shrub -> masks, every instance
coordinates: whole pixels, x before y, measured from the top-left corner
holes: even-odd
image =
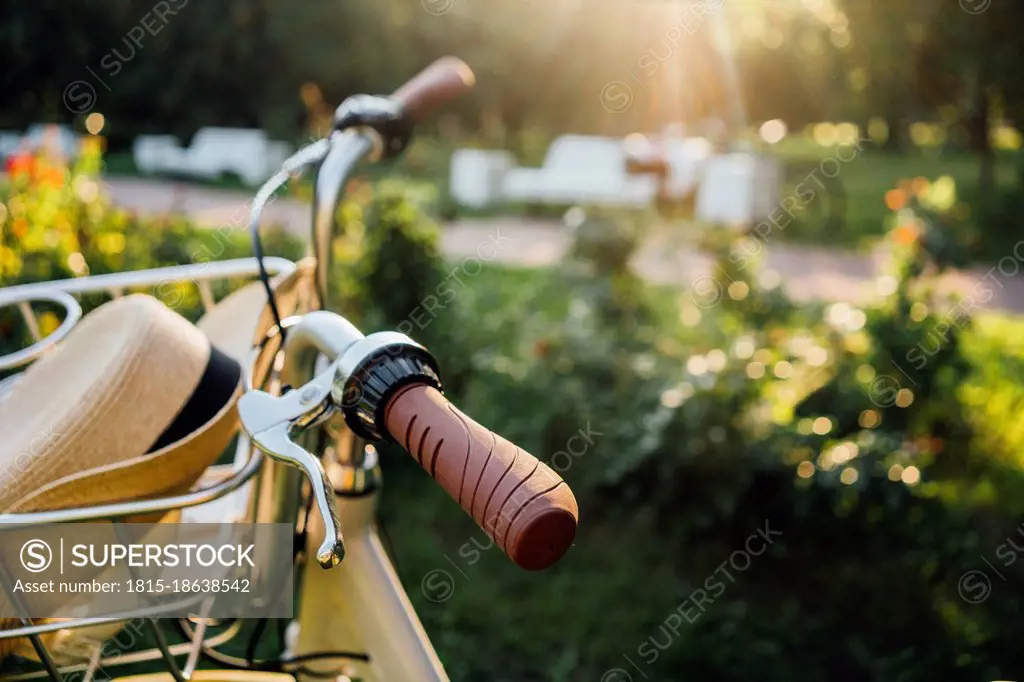
[[[427,347],[439,360],[446,389],[458,395],[471,368],[469,350],[475,348],[473,323],[462,314],[468,275],[457,265],[446,264],[440,253],[441,229],[429,213],[435,204],[436,193],[429,185],[408,181],[384,180],[372,186],[362,181],[352,183],[339,210],[340,235],[334,245],[336,267],[332,278],[338,291],[339,308],[354,318],[365,333],[395,329]]]
[[[746,679],[755,667],[764,679],[876,678],[909,680],[999,678],[1021,669],[1012,641],[1020,632],[1014,611],[1022,601],[1010,590],[980,604],[964,601],[960,581],[1013,532],[1023,478],[1011,452],[1019,436],[1010,416],[1024,401],[1019,382],[995,377],[1004,345],[982,340],[966,315],[952,325],[948,305],[931,292],[932,277],[945,267],[941,222],[932,222],[927,207],[911,205],[888,238],[893,245],[891,293],[862,308],[846,304],[796,306],[775,287],[764,287],[757,266],[731,257],[742,247],[729,239],[714,246],[728,282],[716,304],[648,286],[628,273],[632,229],[602,215],[583,225],[572,257],[585,265],[526,277],[512,271],[488,280],[464,300],[467,316],[483,321],[464,400],[475,416],[560,470],[576,493],[582,512],[577,546],[550,578],[560,599],[522,597],[515,604],[524,623],[536,616],[559,642],[545,647],[519,629],[502,630],[492,652],[448,648],[473,621],[474,604],[523,587],[522,579],[498,559],[487,561],[487,581],[462,581],[442,613],[420,599],[421,614],[440,647],[462,662],[463,678],[499,677],[510,668],[523,678],[599,677],[625,655],[639,663],[639,643],[667,640],[661,626],[670,611],[706,585],[705,580],[766,520],[784,536],[694,622],[685,624],[644,671],[652,679],[672,679],[680,670],[714,679]],[[405,537],[419,561],[405,577],[415,583],[444,561],[417,539]],[[430,528],[459,527],[455,517],[438,511],[417,530],[464,542],[464,536]],[[571,661],[562,654],[566,640],[574,645]],[[1000,566],[1012,582],[1019,574]],[[600,618],[610,606],[616,618]]]
[[[85,139],[81,154],[72,166],[59,157],[18,154],[9,158],[6,178],[0,178],[0,285],[9,285],[250,256],[252,251],[246,230],[210,230],[199,228],[181,215],[144,216],[114,206],[104,194],[99,180],[101,139],[92,137]],[[157,286],[151,293],[194,321],[202,309],[197,290],[187,284],[180,286]],[[9,308],[0,310],[0,354],[22,347],[30,340],[18,314]],[[302,244],[279,230],[267,230],[264,240],[265,252],[294,259],[302,254]],[[42,333],[50,333],[60,322],[54,310],[40,304]],[[85,312],[106,300],[105,294],[83,298]],[[221,283],[214,286],[214,295],[222,295],[237,283]]]
[[[440,256],[440,234],[437,224],[426,214],[425,207],[433,198],[429,186],[395,181],[384,181],[375,186],[359,183],[350,191],[339,209],[340,237],[335,245],[335,254],[341,268],[342,296],[374,328],[393,328],[422,310],[423,298],[438,288],[443,276],[443,262]]]
[[[569,264],[547,273],[486,267],[427,317],[417,312],[452,271],[439,257],[439,229],[425,214],[415,186],[357,187],[340,210],[345,232],[335,244],[337,300],[369,331],[407,326],[440,358],[451,394],[468,412],[560,470],[580,499],[581,525],[574,550],[544,578],[547,590],[494,552],[462,553],[474,530],[468,518],[430,482],[405,454],[387,461],[389,483],[381,508],[396,537],[402,577],[453,679],[599,679],[629,656],[653,680],[680,675],[727,680],[749,679],[751,669],[767,680],[872,679],[1001,679],[1024,669],[1019,651],[1019,564],[998,566],[1007,581],[992,598],[974,604],[960,593],[962,576],[998,559],[1024,508],[1021,468],[1024,344],[1020,321],[957,315],[932,290],[933,275],[950,265],[945,212],[925,195],[908,200],[889,236],[893,258],[889,294],[861,308],[846,304],[796,305],[761,277],[750,244],[718,231],[705,235],[722,277],[716,300],[649,286],[627,266],[645,227],[612,214],[592,213],[577,232]],[[69,267],[70,254],[80,253],[92,272],[140,260],[147,266],[167,259],[187,262],[207,235],[176,219],[151,221],[63,196],[64,184],[5,184],[2,204],[43,232],[27,245],[12,239],[10,214],[3,223],[3,245],[36,270],[25,279]],[[693,621],[682,625],[664,649],[666,616],[706,587],[706,580],[766,521],[783,535]],[[455,593],[441,606],[417,590],[425,574],[456,562]],[[140,252],[105,253],[98,234],[123,234],[128,226],[153,239]],[[72,234],[52,231],[54,206],[98,213]],[[481,617],[481,602],[494,608]]]

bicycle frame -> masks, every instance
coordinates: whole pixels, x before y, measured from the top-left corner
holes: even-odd
[[[309,558],[304,564],[298,616],[289,629],[288,655],[322,651],[366,651],[370,662],[354,660],[344,666],[345,673],[366,680],[408,680],[443,681],[448,679],[380,540],[374,520],[381,476],[375,450],[338,420],[329,428],[310,429],[303,434],[305,449],[322,454],[348,547],[342,564],[326,571]],[[174,497],[67,510],[0,515],[0,525],[7,527],[114,519],[184,508],[183,520],[207,521],[228,519],[298,523],[303,505],[301,471],[262,454],[243,432],[239,437],[233,465],[211,468],[198,490]],[[381,143],[373,130],[334,132],[329,139],[310,146],[304,164],[317,163],[310,244],[316,267],[313,279],[322,306],[327,301],[330,251],[337,201],[349,172]],[[0,302],[23,301],[61,291],[68,294],[107,293],[117,297],[126,290],[177,281],[195,281],[207,309],[213,304],[209,280],[258,274],[257,259],[242,259],[17,286],[0,292]],[[297,316],[284,321],[288,329],[280,381],[298,387],[312,379],[324,356],[333,361],[330,331],[317,316]],[[85,671],[88,679],[103,666],[163,658],[177,682],[188,680],[197,665],[204,642],[204,626],[200,623],[190,644],[171,647],[162,644],[154,651],[104,662],[97,654],[91,662],[65,668],[64,672]],[[30,637],[38,646],[40,634],[112,622],[103,618],[28,626],[0,633],[2,637]],[[254,223],[276,188],[296,169],[287,167],[260,189],[252,208]],[[307,558],[316,555],[315,539],[324,536],[321,518],[309,515]],[[292,274],[296,265],[282,259],[265,258],[262,263],[279,276]],[[52,661],[43,661],[48,670],[19,676],[14,679],[36,679],[57,671]],[[20,308],[31,330],[31,309],[24,304]],[[224,643],[224,632],[205,645]],[[186,654],[185,666],[178,667],[175,657]],[[337,662],[324,665],[336,671]]]

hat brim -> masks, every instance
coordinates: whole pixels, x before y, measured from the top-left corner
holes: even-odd
[[[14,503],[12,512],[24,512],[117,503],[182,493],[188,490],[227,447],[238,428],[237,401],[242,392],[242,386],[240,381],[231,398],[212,419],[187,436],[159,450],[130,459],[94,468],[55,480],[36,490]]]

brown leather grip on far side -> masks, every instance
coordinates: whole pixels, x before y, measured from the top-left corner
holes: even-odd
[[[516,564],[528,570],[541,570],[561,558],[573,542],[578,518],[577,503],[571,491],[559,475],[532,455],[475,422],[456,408],[435,388],[422,384],[414,384],[398,390],[385,407],[384,420],[388,431],[494,540]]]
[[[455,99],[472,88],[475,83],[475,76],[469,67],[460,59],[449,56],[438,59],[398,89],[391,97],[403,106],[408,116],[415,122],[420,122],[432,111]]]

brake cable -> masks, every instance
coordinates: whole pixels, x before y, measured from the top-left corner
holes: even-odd
[[[273,199],[277,191],[293,177],[301,177],[308,169],[321,163],[332,149],[332,136],[318,140],[300,149],[284,161],[280,169],[263,184],[257,192],[252,205],[250,227],[250,234],[254,256],[257,260],[259,277],[267,294],[268,302],[275,323],[281,332],[283,342],[286,334],[276,299],[264,261],[264,252],[259,227],[260,218],[264,209]],[[380,156],[391,157],[401,154],[411,138],[411,126],[402,106],[390,98],[382,96],[357,95],[348,98],[340,105],[335,113],[332,132],[339,132],[350,128],[363,127],[375,130],[384,143]]]
[[[274,322],[280,332],[282,344],[286,334],[269,275],[264,263],[264,252],[260,232],[260,220],[263,210],[275,197],[276,192],[294,177],[301,177],[307,169],[323,160],[330,149],[330,140],[321,139],[302,148],[285,160],[280,169],[263,184],[256,193],[252,203],[249,229],[254,257],[257,261],[259,278],[265,290]]]

